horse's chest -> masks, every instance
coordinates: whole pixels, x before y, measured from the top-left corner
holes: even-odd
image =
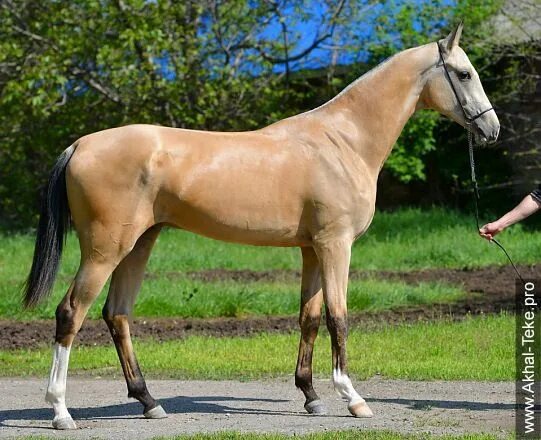
[[[360,189],[351,186],[340,189],[336,188],[333,194],[316,204],[318,224],[318,229],[329,231],[334,231],[338,234],[345,233],[354,237],[358,237],[364,233],[371,223],[375,210],[375,191],[368,183],[366,186]]]

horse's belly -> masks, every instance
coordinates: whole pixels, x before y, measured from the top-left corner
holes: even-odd
[[[253,135],[244,135],[231,138],[214,136],[197,138],[184,142],[182,147],[170,151],[170,157],[156,173],[161,183],[157,201],[164,222],[207,236],[221,240],[261,245],[294,246],[307,242],[303,213],[309,185],[309,162],[300,150],[285,147],[264,137]]]
[[[218,240],[256,245],[279,246],[297,246],[310,243],[306,229],[301,220],[302,215],[296,210],[289,210],[285,213],[285,207],[267,206],[254,202],[250,207],[225,201],[208,206],[203,203],[193,203],[183,200],[169,198],[162,220],[170,225]]]
[[[296,246],[308,243],[308,235],[303,219],[304,201],[295,182],[278,182],[268,175],[261,174],[249,178],[221,175],[198,182],[182,185],[180,190],[172,192],[165,191],[159,196],[158,203],[163,221],[177,227],[220,240],[258,245],[285,246]]]

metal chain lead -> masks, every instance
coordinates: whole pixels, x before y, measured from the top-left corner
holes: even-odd
[[[495,110],[491,107],[486,109],[472,117],[468,113],[464,107],[450,74],[447,66],[441,45],[438,42],[438,50],[441,62],[447,79],[464,116],[465,126],[467,132],[469,152],[469,156],[471,171],[471,176],[477,231],[479,231],[480,227],[479,213],[478,204],[480,199],[478,186],[476,177],[474,155],[473,146],[474,148],[473,135],[471,125],[474,121],[486,113]],[[525,285],[525,282],[510,256],[502,244],[497,240],[493,238],[489,241],[494,243],[503,251],[513,268],[521,282]]]
[[[480,225],[478,204],[480,199],[478,185],[476,177],[475,167],[474,152],[474,148],[473,135],[470,129],[470,125],[468,122],[466,125],[468,140],[469,155],[471,171],[471,178],[473,195],[475,214],[476,224],[478,232],[480,229]],[[509,254],[501,243],[497,239],[493,238],[489,242],[496,244],[503,252],[520,280],[521,280],[522,284],[526,284],[518,269]]]

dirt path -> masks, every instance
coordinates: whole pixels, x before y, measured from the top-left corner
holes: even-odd
[[[68,433],[54,432],[50,427],[52,411],[43,401],[46,381],[34,379],[0,379],[0,388],[3,397],[0,401],[0,438],[33,435],[52,435],[56,438],[104,438],[108,439],[145,438],[178,434],[231,430],[255,432],[305,433],[315,431],[353,429],[383,429],[408,433],[457,434],[483,432],[504,436],[514,429],[514,384],[509,382],[421,382],[374,379],[357,383],[357,387],[373,409],[375,417],[371,419],[356,419],[348,415],[346,405],[335,396],[329,381],[317,381],[317,389],[330,410],[328,416],[310,416],[304,412],[302,395],[289,379],[253,382],[217,381],[149,381],[149,387],[168,413],[170,418],[159,420],[147,420],[142,417],[139,403],[128,400],[123,380],[68,379],[68,405],[80,429]]]
[[[489,267],[475,270],[460,270],[438,269],[408,272],[363,272],[355,271],[351,273],[351,278],[373,278],[404,281],[413,285],[424,281],[435,281],[462,286],[470,295],[465,299],[453,304],[436,304],[381,312],[363,313],[350,316],[351,326],[361,325],[365,328],[404,322],[414,322],[422,320],[449,319],[457,320],[469,315],[497,313],[503,310],[511,311],[514,307],[515,277],[511,267]],[[135,319],[131,333],[137,338],[153,338],[157,340],[177,339],[196,334],[215,336],[243,336],[263,332],[297,331],[297,317],[255,317],[251,318],[192,319],[170,318],[148,319]],[[0,320],[0,349],[33,348],[51,344],[54,336],[55,323],[53,319],[44,321],[21,322],[8,320]],[[172,278],[189,277],[211,281],[231,279],[241,282],[255,281],[298,280],[299,274],[293,271],[268,271],[264,272],[242,271],[229,271],[221,269],[188,273],[171,273],[165,275]],[[87,320],[77,338],[77,343],[85,345],[110,344],[110,336],[106,326],[102,321]],[[521,266],[520,270],[524,277],[541,278],[541,265],[536,266]]]

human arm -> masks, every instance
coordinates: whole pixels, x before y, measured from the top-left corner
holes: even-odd
[[[541,187],[534,191],[523,199],[517,206],[497,220],[481,227],[479,231],[480,235],[488,240],[492,240],[495,236],[506,228],[526,218],[541,209]]]

